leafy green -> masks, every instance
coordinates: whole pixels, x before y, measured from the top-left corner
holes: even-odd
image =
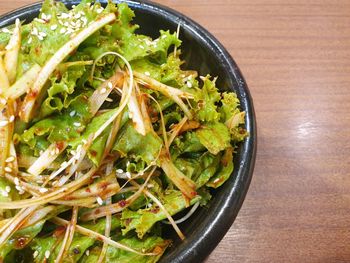
[[[142,238],[151,228],[156,222],[166,219],[166,216],[163,211],[157,206],[154,203],[151,207],[144,209],[140,209],[137,211],[132,211],[128,209],[123,210],[122,215],[122,225],[125,227],[122,231],[123,235],[127,233],[134,228],[137,234],[139,238]],[[161,200],[165,208],[171,216],[177,213],[187,207],[186,201],[181,192],[176,190],[167,190],[164,194]],[[192,204],[198,201],[201,197],[196,197],[191,200]]]
[[[15,190],[14,189],[13,185],[6,180],[5,178],[1,177],[0,178],[0,201],[3,202],[9,202],[13,200],[18,198],[18,197]],[[10,217],[12,216],[12,212],[8,210],[4,210],[0,209],[0,220],[6,218]],[[7,189],[9,186],[11,191],[8,194]]]
[[[206,184],[209,180],[216,172],[218,168],[222,154],[214,155],[208,152],[204,152],[199,158],[180,158],[176,159],[175,164],[185,175],[195,181],[197,188],[199,188]]]
[[[217,188],[221,186],[228,179],[232,173],[234,168],[233,157],[233,148],[228,148],[225,152],[222,159],[220,161],[220,167],[215,176],[211,178],[209,182],[206,185],[213,188]]]
[[[21,141],[29,146],[33,149],[39,146],[41,139],[46,143],[46,139],[50,142],[70,141],[76,138],[80,137],[80,135],[84,129],[89,119],[91,118],[87,101],[87,94],[82,94],[77,97],[71,104],[69,108],[61,114],[60,113],[51,116],[36,123],[27,130],[21,135]]]
[[[217,107],[216,103],[220,101],[220,94],[217,89],[215,85],[216,79],[212,81],[210,80],[210,76],[207,76],[201,80],[203,80],[202,94],[200,96],[200,102],[198,105],[199,108],[197,112],[197,115],[200,121],[205,122],[210,122],[219,120],[221,114],[217,111]]]
[[[12,235],[10,239],[1,247],[0,252],[0,259],[5,259],[8,253],[15,249],[15,250],[19,250],[22,249],[28,244],[37,236],[44,226],[45,220],[42,220],[32,226],[27,227],[17,231],[14,235]]]
[[[108,247],[106,258],[106,262],[110,262],[127,263],[131,262],[136,263],[152,263],[157,262],[162,255],[165,250],[171,243],[167,240],[163,240],[162,238],[155,236],[149,236],[145,237],[141,240],[134,236],[130,236],[132,237],[122,238],[117,241],[121,243],[139,251],[152,252],[158,253],[158,255],[152,256],[144,256],[112,247]]]
[[[64,108],[68,108],[74,99],[75,99],[80,95],[72,96],[68,97],[75,91],[76,85],[78,81],[83,75],[85,71],[85,66],[72,66],[67,69],[63,72],[57,72],[57,75],[63,74],[62,75],[59,80],[58,76],[55,76],[50,79],[51,83],[51,87],[48,90],[48,97],[44,101],[40,109],[40,117],[45,117],[51,114],[56,111],[60,111]]]
[[[209,152],[215,155],[230,146],[230,143],[231,139],[229,131],[225,124],[218,122],[214,122],[216,123],[209,123],[204,125],[195,131],[196,135],[201,143],[201,144],[207,148]]]
[[[136,131],[132,124],[132,121],[128,121],[123,127],[119,133],[114,146],[113,149],[122,155],[123,157],[128,156],[137,160],[140,159],[144,161],[149,164],[156,159],[159,153],[162,146],[162,141],[159,136],[152,132],[150,132],[143,136]]]
[[[46,251],[50,251],[50,255],[49,262],[55,263],[55,259],[59,252],[61,247],[63,236],[65,232],[59,226],[52,235],[44,237],[36,237],[31,244],[31,250],[38,251],[38,255],[35,259],[35,262],[41,262],[44,260]],[[96,241],[95,239],[75,233],[72,243],[67,254],[67,259],[66,257],[65,262],[77,262],[82,256],[89,247],[93,245]],[[85,224],[84,227],[85,227],[99,233],[103,234],[106,224],[105,219],[101,219],[95,224]],[[117,229],[120,225],[120,220],[116,217],[112,217],[112,221],[111,230]]]

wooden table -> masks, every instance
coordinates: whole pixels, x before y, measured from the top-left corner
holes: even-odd
[[[212,32],[228,49],[240,67],[249,85],[254,100],[258,125],[258,151],[254,177],[247,197],[236,221],[225,237],[208,259],[209,262],[350,262],[350,174],[349,154],[350,150],[350,66],[350,0],[296,0],[292,1],[274,0],[225,0],[215,1],[157,0],[163,4],[167,5],[191,17]],[[35,1],[32,0],[17,0],[7,1],[1,0],[0,5],[0,14]]]

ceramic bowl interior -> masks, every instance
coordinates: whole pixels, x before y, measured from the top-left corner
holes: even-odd
[[[236,64],[224,47],[207,31],[189,18],[169,8],[150,2],[131,1],[126,1],[136,14],[135,22],[141,26],[138,32],[154,37],[158,36],[160,29],[174,31],[180,23],[180,33],[182,58],[187,61],[183,68],[197,70],[202,75],[210,74],[218,77],[217,84],[221,90],[231,90],[236,92],[241,102],[241,107],[246,113],[246,127],[250,135],[238,148],[235,158],[235,169],[230,179],[220,188],[212,192],[213,196],[207,208],[198,209],[190,219],[179,225],[187,237],[185,241],[180,242],[170,227],[166,227],[165,234],[174,240],[174,244],[165,254],[159,262],[165,263],[172,262],[201,262],[208,256],[217,245],[231,226],[239,211],[249,187],[254,167],[256,148],[256,125],[252,100],[245,81]],[[38,14],[41,4],[37,3],[14,11],[5,15],[0,18],[0,27],[14,23],[16,18],[30,22]],[[63,1],[68,7],[80,1]]]

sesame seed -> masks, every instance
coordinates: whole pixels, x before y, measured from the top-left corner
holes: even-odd
[[[71,111],[69,115],[72,117],[76,114],[76,111]]]
[[[113,86],[112,82],[108,82],[107,86],[111,89],[113,88]]]
[[[144,49],[144,46],[140,45],[138,46],[142,49]]]
[[[220,181],[220,180],[221,179],[217,178],[212,182],[215,183],[216,183]]]
[[[2,196],[6,197],[10,196],[7,194],[9,193],[5,191],[1,191]]]
[[[34,27],[32,31],[32,35],[38,35],[38,29]]]
[[[113,102],[113,99],[109,98],[106,98],[106,101],[109,102]]]
[[[34,20],[40,23],[46,24],[45,23],[47,22],[44,20],[39,18],[35,18]]]
[[[12,171],[12,168],[8,167],[5,167],[4,170],[9,173],[13,172]],[[18,178],[17,177],[17,179],[18,179]]]
[[[44,13],[42,13],[41,17],[43,18],[41,19],[46,19],[46,14]]]
[[[78,122],[74,122],[73,125],[76,127],[80,127],[81,125],[82,124]]]
[[[103,205],[103,201],[101,197],[97,197],[96,199],[98,204],[101,205]]]
[[[5,189],[5,190],[8,194],[11,190],[11,187],[10,186],[6,186]]]
[[[76,5],[72,5],[72,9],[76,8]]]
[[[76,19],[79,19],[81,17],[81,13],[78,13],[74,15],[75,20]]]
[[[82,21],[84,26],[87,24],[87,18],[86,17],[82,17],[81,20]]]
[[[52,17],[50,14],[46,16],[46,20],[50,20]]]
[[[150,76],[150,73],[147,71],[143,73],[147,76]]]
[[[53,25],[49,28],[54,31],[55,30],[57,29],[58,25],[56,24],[54,25]]]
[[[59,154],[60,152],[59,148],[56,148],[55,150],[55,154]]]
[[[23,188],[21,186],[17,185],[15,187],[19,192],[20,194],[24,193]]]
[[[100,94],[103,94],[107,91],[106,88],[102,88],[100,91]]]
[[[89,256],[90,252],[89,250],[86,250],[85,254],[88,256]]]
[[[39,189],[40,193],[43,193],[48,192],[48,189],[46,188],[41,188]]]
[[[54,149],[50,151],[50,155],[55,156],[55,149]]]
[[[191,88],[192,87],[192,83],[188,81],[187,84],[186,82],[187,87]]]
[[[65,28],[61,28],[60,33],[63,34],[67,31],[66,30]]]
[[[99,14],[102,13],[104,9],[102,8],[100,8],[95,11]]]
[[[69,14],[65,13],[61,13],[61,17],[64,19],[65,19],[69,18]]]
[[[125,172],[121,169],[117,169],[116,172],[119,174],[121,174]]]
[[[131,173],[130,172],[126,172],[125,174],[127,178],[131,179]]]
[[[47,34],[43,32],[39,32],[39,36],[44,37],[48,36],[47,35]]]
[[[7,101],[5,98],[0,98],[0,103],[4,105],[8,102]]]
[[[13,162],[15,159],[15,157],[13,156],[8,157],[5,161],[7,163]]]
[[[36,249],[33,254],[33,258],[36,258],[39,254],[39,253]]]
[[[10,33],[10,30],[6,28],[3,28],[2,31],[4,33]]]
[[[69,34],[73,33],[75,31],[70,27],[68,27],[66,33],[65,32],[66,35]]]
[[[50,256],[50,252],[51,251],[47,250],[45,252],[45,258],[47,258],[47,260]]]
[[[15,185],[17,185],[18,187],[19,183],[20,183],[18,178],[16,177],[14,180]]]
[[[39,35],[38,38],[38,39],[42,41],[44,38],[43,37]]]
[[[8,125],[8,121],[6,120],[2,121],[0,121],[0,127],[4,127],[4,126]]]
[[[167,38],[167,35],[162,35],[161,39],[162,38],[163,39]]]
[[[31,44],[32,40],[32,37],[29,37],[28,42],[26,43]]]
[[[15,118],[14,114],[13,116],[12,114],[9,119],[9,122],[13,122]]]
[[[150,46],[150,45],[154,44],[148,39],[145,40],[146,45]]]

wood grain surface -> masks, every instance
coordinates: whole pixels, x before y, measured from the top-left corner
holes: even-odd
[[[350,146],[350,24],[350,0],[296,0],[292,1],[276,0],[230,0],[208,1],[164,0],[159,2],[175,9],[187,15],[211,31],[228,49],[240,67],[248,83],[254,100],[258,125],[258,152],[254,176],[248,195],[236,220],[229,232],[208,259],[207,262],[350,262],[350,164],[349,160]],[[35,1],[29,0],[16,0],[8,1],[0,0],[0,14]]]

